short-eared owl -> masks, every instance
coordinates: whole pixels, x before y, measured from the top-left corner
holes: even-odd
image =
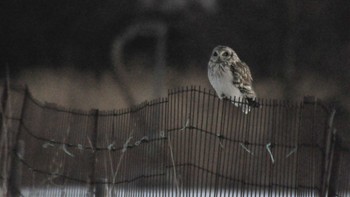
[[[231,99],[238,98],[242,99],[242,101],[247,102],[247,105],[242,105],[235,102],[234,104],[237,106],[242,106],[243,112],[247,114],[250,110],[250,107],[259,107],[259,104],[255,100],[256,94],[252,87],[252,81],[253,81],[249,67],[245,63],[241,61],[237,55],[234,50],[229,47],[225,46],[218,46],[214,48],[208,64],[208,74],[209,80],[211,84],[215,90],[217,94],[220,99],[229,99],[231,96]]]

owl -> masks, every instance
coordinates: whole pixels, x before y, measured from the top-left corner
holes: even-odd
[[[231,97],[233,103],[238,107],[242,107],[242,111],[246,114],[251,110],[251,107],[258,107],[260,106],[256,99],[256,94],[252,86],[253,79],[249,67],[245,63],[241,61],[237,55],[234,50],[229,47],[225,46],[218,46],[213,49],[208,65],[208,77],[211,84],[215,90],[217,94],[220,99],[230,99]],[[243,102],[236,102],[238,100],[243,101]],[[233,99],[237,99],[234,102]]]

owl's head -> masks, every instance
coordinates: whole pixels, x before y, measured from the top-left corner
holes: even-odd
[[[211,56],[210,61],[216,63],[232,61],[235,62],[240,61],[240,60],[235,51],[229,47],[225,46],[222,46],[220,45],[214,48]]]

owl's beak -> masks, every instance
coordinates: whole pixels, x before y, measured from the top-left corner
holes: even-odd
[[[219,57],[214,57],[212,58],[213,62],[218,63],[222,62]]]

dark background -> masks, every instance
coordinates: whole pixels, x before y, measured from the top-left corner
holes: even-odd
[[[104,1],[80,0],[53,0],[49,1],[37,0],[3,0],[0,4],[0,63],[2,67],[1,78],[8,76],[10,80],[26,83],[38,99],[79,108],[97,107],[102,108],[118,108],[156,97],[150,90],[157,88],[146,82],[158,77],[153,75],[154,54],[156,39],[145,36],[136,38],[125,46],[125,65],[130,76],[124,83],[120,84],[115,80],[112,60],[113,42],[132,24],[158,20],[167,26],[165,75],[160,95],[166,96],[166,89],[186,85],[199,85],[210,88],[206,75],[207,64],[212,48],[219,44],[231,46],[250,67],[254,76],[256,91],[260,97],[269,98],[299,99],[306,95],[313,95],[338,107],[338,120],[344,121],[340,127],[343,132],[349,128],[347,112],[350,108],[350,69],[350,0],[311,0],[307,1],[289,0],[192,0],[185,1],[169,0],[162,1],[152,0],[108,0]],[[124,96],[127,90],[135,98],[131,104]],[[125,89],[119,88],[128,84]]]

